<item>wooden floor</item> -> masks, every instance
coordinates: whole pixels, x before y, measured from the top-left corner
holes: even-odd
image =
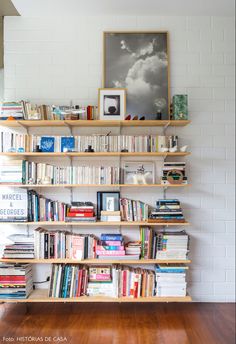
[[[179,344],[235,344],[234,324],[235,318],[235,304],[194,303],[188,304],[150,304],[32,304],[26,305],[22,304],[0,305],[0,343],[59,343],[82,344]],[[20,340],[16,337],[28,337]]]

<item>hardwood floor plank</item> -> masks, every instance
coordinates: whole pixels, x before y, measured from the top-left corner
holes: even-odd
[[[52,340],[47,343],[92,344],[235,344],[235,304],[199,303],[186,304],[182,303],[176,304],[169,303],[132,304],[128,303],[122,304],[115,303],[103,304],[96,303],[84,304],[0,304],[0,343],[4,343],[4,337],[14,338],[10,343],[19,343],[19,337],[43,337],[46,344],[46,337]],[[57,337],[62,340],[57,341]]]

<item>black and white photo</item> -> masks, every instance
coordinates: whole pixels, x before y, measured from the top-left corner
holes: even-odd
[[[141,119],[169,119],[169,77],[168,54],[168,32],[104,32],[104,87],[113,88],[127,88],[127,113],[130,119],[136,118]]]
[[[119,88],[114,88],[112,89],[99,89],[98,103],[98,107],[100,118],[100,119],[107,120],[123,120],[125,119],[126,109],[126,90],[124,89]]]

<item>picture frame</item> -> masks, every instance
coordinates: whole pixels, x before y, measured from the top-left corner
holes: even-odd
[[[140,162],[132,161],[125,161],[123,164],[123,180],[124,184],[135,184],[140,185],[151,184],[155,184],[155,165],[153,161],[144,161]]]
[[[101,217],[101,211],[119,211],[120,209],[120,192],[118,191],[101,191],[97,192],[97,218],[100,219]]]
[[[98,108],[100,120],[123,120],[125,119],[126,111],[126,89],[124,88],[100,88],[98,91]]]
[[[170,78],[169,55],[169,35],[168,31],[105,31],[103,34],[103,87],[123,87],[127,89],[127,119],[150,120],[170,120]]]

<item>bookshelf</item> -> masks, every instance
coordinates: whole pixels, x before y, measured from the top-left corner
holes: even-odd
[[[167,127],[182,127],[191,123],[187,120],[148,121],[115,121],[93,120],[89,121],[79,120],[24,120],[16,121],[7,120],[0,122],[0,126],[8,128],[24,128],[27,133],[30,128],[56,127],[69,128],[71,136],[73,128],[116,127],[120,128],[120,130],[124,127],[162,127],[164,134]],[[120,298],[106,297],[98,297],[84,296],[76,298],[48,298],[48,290],[40,289],[35,289],[27,299],[0,299],[0,302],[20,303],[55,302],[101,302],[114,302],[118,303],[137,302],[141,303],[154,302],[190,302],[192,298],[188,295],[183,297],[154,297],[136,298],[124,297]],[[140,152],[96,152],[92,153],[86,152],[47,153],[37,152],[9,152],[7,153],[0,153],[0,157],[8,157],[41,158],[45,157],[56,158],[69,158],[71,162],[73,157],[83,158],[84,157],[116,157],[120,158],[125,157],[162,157],[165,159],[168,157],[184,157],[190,155],[190,152]],[[86,265],[93,264],[142,265],[146,266],[161,263],[170,264],[190,264],[192,260],[164,259],[117,260],[115,259],[88,259],[79,261],[70,259],[0,259],[0,263],[12,263],[47,264],[75,264]],[[6,225],[28,226],[65,227],[91,227],[94,229],[99,229],[103,227],[127,227],[131,229],[138,226],[163,227],[189,226],[189,222],[180,222],[176,223],[172,222],[166,223],[142,221],[143,222],[103,222],[99,221],[95,222],[51,222],[45,221],[43,222],[0,222],[0,229]],[[104,185],[100,184],[74,184],[36,185],[0,184],[0,188],[8,187],[33,188],[70,188],[72,193],[72,189],[85,187],[90,188],[138,188],[150,190],[150,187],[163,189],[163,195],[165,198],[165,192],[167,188],[175,188],[189,187],[189,184],[180,184],[165,185],[156,183],[158,184],[151,184],[140,185],[130,184],[108,184]]]

